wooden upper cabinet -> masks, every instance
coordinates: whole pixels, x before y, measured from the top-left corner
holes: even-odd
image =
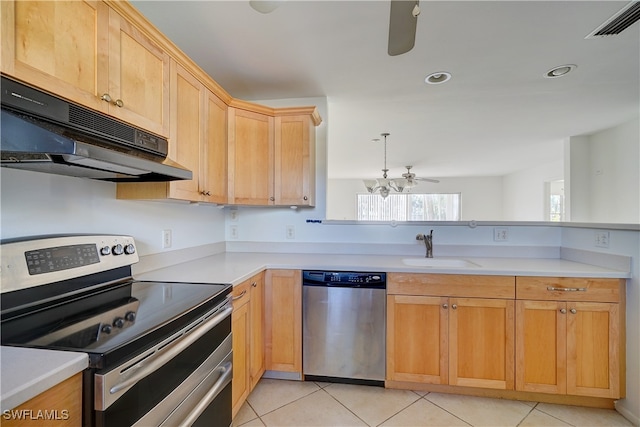
[[[273,205],[275,200],[273,192],[274,142],[274,118],[269,115],[237,108],[229,107],[228,114],[228,159],[229,187],[228,196],[230,204],[253,205]]]
[[[221,204],[227,203],[227,125],[227,105],[211,91],[207,90],[205,94],[205,101],[204,146],[201,151],[200,176],[202,201]]]
[[[172,60],[171,65],[171,134],[169,145],[169,159],[192,171],[194,179],[166,182],[134,183],[119,183],[117,187],[117,197],[124,199],[173,199],[197,202],[226,203],[227,177],[226,137],[227,133],[227,105],[210,91],[184,67]]]
[[[109,7],[101,1],[2,1],[0,4],[2,16],[2,72],[32,85],[103,113],[108,113],[109,105],[100,99],[101,95],[108,90],[109,80],[108,72],[109,38]]]
[[[275,117],[275,166],[274,189],[275,205],[315,206],[315,127],[312,116],[308,115],[280,116]]]
[[[2,1],[2,72],[42,89],[165,137],[169,137],[169,55],[135,26],[102,1]]]
[[[109,10],[109,81],[108,94],[112,101],[109,104],[109,112],[114,116],[154,133],[165,136],[169,136],[169,92],[170,56],[134,25],[114,10]]]
[[[199,201],[203,190],[200,189],[200,158],[201,148],[204,142],[204,118],[205,90],[204,86],[180,65],[172,60],[171,65],[171,110],[171,133],[169,158],[192,171],[194,179],[173,182],[169,183],[169,194],[171,198],[194,201]]]

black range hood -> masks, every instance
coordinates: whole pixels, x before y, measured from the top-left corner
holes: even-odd
[[[0,160],[3,167],[117,182],[158,182],[192,179],[192,172],[166,158],[168,151],[168,143],[166,139],[118,121],[101,114],[9,79],[3,76],[0,84],[2,107],[0,122],[1,131]]]

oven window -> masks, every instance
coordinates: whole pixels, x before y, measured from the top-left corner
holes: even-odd
[[[148,412],[164,399],[205,361],[215,350],[229,334],[231,330],[231,320],[229,316],[219,324],[159,369],[139,382],[124,394],[105,411],[96,411],[96,426],[118,426],[131,425]],[[169,412],[181,402],[172,402]],[[210,425],[218,425],[215,423],[210,420]],[[230,403],[227,412],[231,410]]]

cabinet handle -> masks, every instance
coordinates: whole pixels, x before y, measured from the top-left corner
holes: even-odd
[[[565,308],[561,308],[563,309],[560,309],[560,313],[565,314],[566,314],[567,310]]]
[[[447,305],[446,303],[442,305],[442,308],[447,309],[448,307],[448,303]]]
[[[577,312],[578,311],[574,308],[570,309],[570,311],[572,314],[576,314]]]
[[[454,309],[454,310],[458,308],[459,307],[455,304],[452,304],[452,309]]]
[[[115,102],[108,93],[104,93],[101,97],[100,99],[106,102],[112,103],[114,105],[118,107],[123,107],[124,105],[123,101],[121,99],[117,99]]]
[[[550,286],[546,288],[548,291],[552,291],[571,292],[586,292],[587,290],[587,288],[559,288],[551,286]]]
[[[250,285],[255,288],[256,286],[257,288],[257,283],[255,282],[254,282]]]
[[[309,199],[307,198],[309,197],[305,196],[304,195],[303,200],[307,201]]]
[[[232,297],[232,301],[234,301],[240,299],[245,295],[247,291],[245,290],[243,290],[238,296]]]
[[[273,196],[268,199],[271,201],[275,201],[275,199]]]

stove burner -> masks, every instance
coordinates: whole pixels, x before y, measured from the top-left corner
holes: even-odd
[[[90,317],[79,320],[68,326],[57,329],[27,343],[28,345],[49,346],[54,346],[74,348],[85,348],[92,344],[112,336],[116,335],[134,323],[139,304],[138,298],[128,298],[120,306]]]

